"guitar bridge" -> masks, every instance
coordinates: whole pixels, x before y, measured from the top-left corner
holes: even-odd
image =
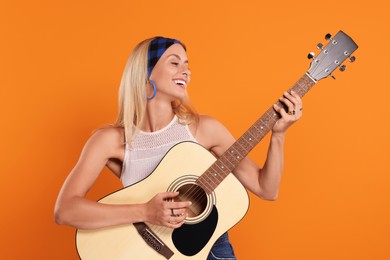
[[[170,259],[174,253],[168,246],[161,241],[158,237],[146,224],[142,222],[137,222],[139,223],[133,223],[133,224],[137,230],[140,235],[146,243],[148,245],[158,253],[165,257],[166,259]]]

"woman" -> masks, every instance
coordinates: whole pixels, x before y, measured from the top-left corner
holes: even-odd
[[[181,226],[187,216],[186,209],[191,205],[190,201],[173,202],[178,193],[161,191],[146,203],[129,205],[110,205],[88,200],[85,196],[102,170],[106,166],[121,179],[124,186],[133,184],[143,179],[153,170],[164,155],[172,146],[182,141],[196,141],[218,157],[234,143],[235,139],[223,125],[212,117],[196,114],[190,105],[186,89],[190,81],[190,73],[185,47],[180,41],[161,37],[157,37],[143,41],[137,45],[129,59],[122,77],[119,95],[119,112],[116,124],[96,131],[86,143],[79,160],[65,182],[58,197],[55,209],[55,223],[68,225],[81,229],[90,229],[137,222],[146,222],[175,229]],[[284,144],[286,130],[301,117],[302,101],[296,93],[284,93],[280,100],[288,109],[289,113],[276,104],[273,108],[282,116],[273,127],[267,158],[264,165],[261,169],[248,158],[243,159],[233,173],[246,188],[262,199],[274,201],[277,197],[283,168]],[[215,243],[207,259],[236,259],[226,233]]]

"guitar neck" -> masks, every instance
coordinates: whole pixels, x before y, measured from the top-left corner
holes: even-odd
[[[274,109],[272,105],[236,142],[220,156],[220,158],[211,165],[207,171],[198,178],[197,184],[204,189],[206,193],[210,194],[224,179],[224,178],[236,168],[242,159],[246,157],[251,150],[271,131],[276,121],[281,117]],[[292,90],[298,94],[301,98],[313,87],[316,82],[307,72],[295,83],[293,87],[288,90],[289,93]],[[283,105],[279,100],[276,104]]]

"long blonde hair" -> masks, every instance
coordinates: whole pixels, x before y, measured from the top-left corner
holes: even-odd
[[[113,126],[118,127],[124,127],[125,137],[125,143],[130,144],[142,125],[146,111],[147,97],[146,89],[148,84],[147,67],[148,49],[151,42],[154,38],[150,38],[139,43],[132,52],[128,60],[121,78],[118,101],[119,101],[119,109],[117,119]],[[172,107],[175,113],[178,117],[181,124],[188,124],[199,121],[199,116],[192,105],[189,98],[187,90],[183,102],[177,101],[172,102]]]

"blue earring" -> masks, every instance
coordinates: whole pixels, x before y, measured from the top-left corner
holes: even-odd
[[[153,87],[153,93],[151,97],[147,97],[147,100],[151,100],[156,96],[157,88],[155,82],[151,80],[149,80]]]

